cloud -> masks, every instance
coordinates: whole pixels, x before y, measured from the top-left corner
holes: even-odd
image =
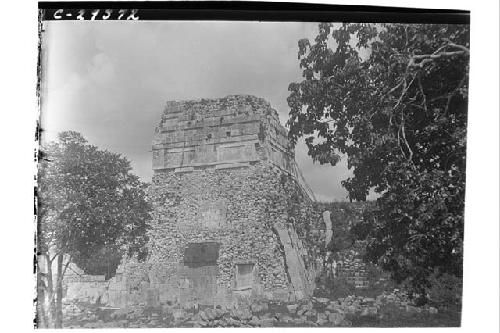
[[[46,104],[42,111],[42,125],[49,137],[53,139],[58,131],[70,129],[79,131],[93,144],[125,155],[131,160],[135,173],[148,182],[151,178],[151,145],[154,128],[158,123],[164,103],[168,100],[223,97],[232,94],[251,94],[267,99],[278,112],[284,124],[288,116],[288,83],[301,80],[301,72],[297,58],[297,41],[303,37],[314,38],[318,24],[308,23],[211,22],[164,21],[146,22],[79,22],[63,21],[47,23],[47,77]],[[336,167],[313,164],[304,147],[299,146],[296,153],[297,161],[307,181],[318,195],[327,198],[342,200],[347,195],[339,183],[348,173],[344,163]]]
[[[115,71],[114,66],[108,56],[104,53],[99,53],[93,57],[87,70],[87,76],[88,84],[102,85],[111,84],[115,76]]]

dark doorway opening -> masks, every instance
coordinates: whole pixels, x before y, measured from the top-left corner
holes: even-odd
[[[200,267],[205,266],[216,266],[219,254],[220,243],[214,242],[203,242],[201,243],[189,243],[185,249],[183,261],[185,266],[192,268]]]
[[[180,299],[181,303],[188,302],[196,302],[199,304],[213,304],[217,293],[217,262],[219,255],[220,243],[214,242],[203,242],[199,243],[189,243],[184,250],[183,264],[179,275],[181,282]]]

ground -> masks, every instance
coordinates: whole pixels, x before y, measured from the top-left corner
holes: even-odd
[[[455,327],[460,326],[460,311],[456,307],[438,308],[430,306],[415,307],[402,290],[382,291],[374,288],[353,290],[351,295],[339,297],[332,293],[328,295],[322,290],[317,290],[316,296],[294,303],[285,303],[257,300],[242,302],[237,308],[225,309],[214,307],[183,308],[175,304],[165,305],[161,307],[150,307],[139,305],[125,310],[102,307],[96,304],[80,303],[65,304],[64,328],[141,327],[304,327]],[[374,292],[380,292],[376,297]],[[320,297],[321,292],[326,297]]]

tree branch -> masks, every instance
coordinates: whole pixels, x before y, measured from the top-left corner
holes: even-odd
[[[50,259],[51,264],[52,262],[61,252],[59,251],[60,252],[56,252],[52,258],[53,259]]]
[[[401,127],[398,127],[397,136],[398,146],[399,146],[403,156],[406,158],[406,154],[403,149],[401,145],[401,141],[400,136]]]
[[[421,68],[426,64],[440,58],[445,57],[449,57],[467,54],[468,56],[469,52],[470,51],[461,50],[459,51],[445,51],[434,54],[414,55],[410,58],[409,65],[411,67],[419,67]],[[417,60],[422,60],[418,62],[417,61]]]
[[[412,84],[416,77],[416,75],[415,74],[409,84],[406,83],[406,78],[405,76],[404,83],[404,87],[400,96],[397,102],[394,107],[394,109],[396,109],[402,101],[403,98],[406,93],[407,92],[409,88]]]
[[[62,272],[62,276],[61,274],[62,278],[64,276],[66,271],[68,267],[71,262],[72,257],[70,256],[68,259],[68,261],[65,266]]]
[[[462,50],[466,52],[466,53],[470,53],[470,52],[469,48],[466,47],[462,45],[457,44],[452,42],[448,39],[446,39],[444,40],[448,42],[447,46],[454,47]]]
[[[401,125],[402,132],[402,136],[405,144],[408,150],[410,155],[409,154],[408,160],[412,161],[413,153],[412,149],[410,147],[408,142],[406,138],[405,131],[405,125],[404,112],[401,113],[402,123],[402,127]]]
[[[447,57],[457,55],[461,55],[468,52],[462,50],[460,51],[445,51],[434,54],[414,55],[412,57],[413,60],[417,60],[429,58],[432,59],[437,59],[443,57]]]
[[[428,110],[427,105],[427,99],[425,94],[423,90],[423,87],[421,82],[420,75],[418,77],[418,81],[420,92],[423,98],[423,100],[422,104],[427,115]]]
[[[445,107],[445,111],[444,114],[446,115],[448,112],[449,107],[451,102],[451,100],[456,93],[465,82],[466,79],[468,75],[468,73],[466,73],[461,80],[455,89],[449,94],[447,99],[447,103]]]
[[[388,96],[398,88],[404,83],[404,80],[401,80],[396,86],[389,90],[386,94]]]

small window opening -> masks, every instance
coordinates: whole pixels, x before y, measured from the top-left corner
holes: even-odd
[[[226,137],[231,137],[231,132],[230,131],[226,131]]]
[[[245,264],[237,264],[236,267],[236,289],[239,290],[251,289],[253,285],[253,276],[254,264],[252,263],[249,263]]]
[[[212,134],[208,133],[210,134],[207,134],[206,139],[207,140],[213,139],[212,138]]]

